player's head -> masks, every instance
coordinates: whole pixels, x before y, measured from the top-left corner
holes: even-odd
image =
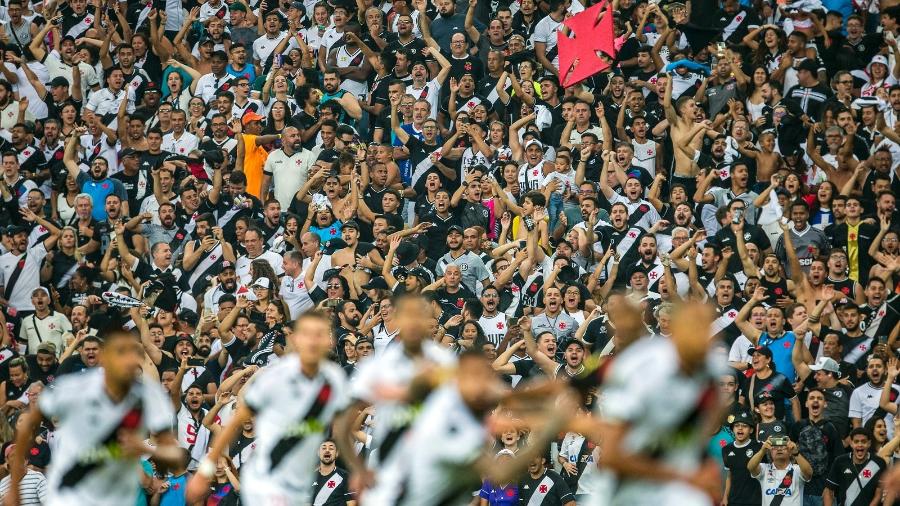
[[[505,389],[499,382],[490,364],[481,351],[472,349],[462,353],[459,357],[456,378],[460,394],[463,400],[472,411],[484,413],[493,408]]]
[[[400,332],[399,336],[403,343],[407,348],[419,346],[429,330],[429,321],[422,316],[429,313],[429,304],[426,299],[418,295],[411,295],[402,295],[394,298],[392,302],[394,309],[394,317],[393,321],[399,326]]]
[[[293,332],[290,337],[295,352],[299,353],[303,363],[308,364],[317,363],[328,354],[332,347],[331,326],[331,320],[325,313],[315,310],[304,313],[296,319]]]
[[[105,335],[102,343],[100,357],[100,364],[104,369],[106,376],[113,381],[122,382],[130,382],[137,378],[141,372],[141,366],[143,359],[141,343],[131,333],[120,330],[113,330]]]

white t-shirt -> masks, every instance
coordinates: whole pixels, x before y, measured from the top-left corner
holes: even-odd
[[[245,255],[238,258],[235,265],[236,275],[241,284],[248,285],[252,281],[250,273],[250,265],[253,260],[261,259],[268,262],[278,276],[280,276],[284,273],[283,266],[283,257],[271,251],[264,251],[260,256],[251,259],[249,256]]]
[[[176,138],[174,132],[167,133],[163,137],[161,145],[161,149],[180,156],[188,156],[190,152],[197,148],[199,144],[199,139],[192,133],[184,131],[180,137]]]
[[[552,49],[556,47],[557,43],[558,32],[562,25],[562,22],[555,21],[549,14],[537,23],[530,39],[532,46],[536,43],[540,42],[545,44],[546,52],[549,53]],[[551,62],[555,67],[559,67],[558,54]]]
[[[13,275],[16,271],[20,262],[25,258],[20,271],[8,300],[9,306],[19,311],[33,311],[34,307],[31,301],[32,292],[39,287],[40,266],[48,252],[41,241],[21,255],[13,255],[10,251],[0,256],[0,285],[7,289]]]

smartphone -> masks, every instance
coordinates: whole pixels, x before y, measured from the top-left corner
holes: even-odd
[[[732,223],[737,224],[738,222],[739,224],[744,212],[744,208],[738,208],[733,211]]]
[[[786,446],[788,442],[788,437],[784,436],[774,436],[770,438],[770,439],[772,446]]]
[[[278,67],[282,66],[283,60],[283,54],[277,54],[273,55],[273,65],[277,67]]]
[[[343,299],[329,299],[324,302],[323,306],[327,308],[333,308],[337,307],[343,303]]]
[[[205,363],[204,359],[200,358],[189,358],[187,362],[188,366],[200,367],[205,365]]]
[[[717,55],[721,57],[725,55],[726,47],[726,45],[724,41],[722,42],[718,42],[717,45]]]

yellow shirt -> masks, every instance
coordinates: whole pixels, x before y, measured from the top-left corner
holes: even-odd
[[[526,240],[528,232],[520,216],[516,216],[513,220],[512,227],[512,234],[513,240]],[[550,252],[550,245],[546,241],[540,245],[548,255]],[[544,220],[549,224],[549,217],[544,217]]]

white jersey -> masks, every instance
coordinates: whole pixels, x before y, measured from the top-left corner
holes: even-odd
[[[359,68],[365,63],[366,57],[364,53],[360,50],[352,54],[347,50],[347,46],[344,45],[336,49],[336,68]],[[368,87],[365,81],[360,81],[344,77],[340,84],[340,88],[360,98],[365,98],[368,92]]]
[[[455,382],[451,382],[434,391],[427,400],[422,411],[407,434],[381,467],[375,487],[368,492],[365,503],[374,505],[421,506],[467,504],[471,501],[471,490],[477,489],[479,482],[477,472],[473,465],[480,455],[487,435],[481,422],[463,402]]]
[[[159,384],[135,382],[129,392],[121,402],[115,403],[106,394],[103,369],[95,368],[80,374],[65,376],[57,379],[51,388],[45,389],[39,398],[39,406],[43,416],[56,420],[55,436],[58,442],[53,455],[53,464],[48,471],[49,499],[47,505],[90,505],[115,506],[135,503],[139,486],[140,463],[137,459],[125,460],[117,457],[121,451],[117,436],[119,429],[134,429],[156,434],[170,429],[174,418],[171,402]]]
[[[399,332],[399,328],[392,332],[388,330],[386,326],[382,323],[373,330],[373,346],[376,355],[382,355],[387,349]]]
[[[693,376],[684,376],[679,369],[679,356],[670,340],[643,338],[626,349],[612,364],[599,406],[604,418],[628,424],[630,428],[621,443],[628,452],[647,454],[653,453],[667,466],[688,473],[699,468],[704,440],[700,422],[692,419],[695,411],[702,408],[702,402],[707,396],[715,394],[711,376],[702,372]],[[681,482],[659,483],[636,479],[620,480],[611,505],[636,505],[667,504],[672,497],[679,497],[679,505],[709,505],[709,499],[704,493]]]
[[[247,406],[256,413],[255,423],[256,447],[251,459],[242,466],[241,481],[242,494],[248,499],[259,493],[280,494],[290,499],[289,504],[308,504],[311,498],[310,476],[318,459],[317,451],[335,415],[347,406],[347,382],[343,370],[334,363],[321,363],[319,373],[313,378],[308,378],[301,372],[298,354],[288,354],[260,371],[246,388],[245,401]]]
[[[632,165],[641,167],[648,171],[650,175],[655,177],[656,172],[657,142],[650,140],[642,144],[632,139],[631,143],[634,153],[632,163]]]
[[[783,497],[780,506],[801,506],[805,503],[803,499],[805,480],[798,464],[790,464],[787,468],[780,470],[770,463],[761,463],[760,468],[760,474],[754,477],[760,482],[762,497],[762,506],[769,506],[778,497]],[[791,471],[792,475],[791,480],[785,480],[786,475]]]
[[[376,406],[373,438],[373,445],[378,451],[378,459],[382,460],[390,455],[399,439],[406,431],[414,420],[421,406],[393,401],[385,401],[379,397],[378,392],[386,387],[390,389],[407,386],[412,379],[425,368],[433,365],[448,366],[455,362],[455,355],[429,340],[422,343],[422,358],[413,359],[406,353],[403,346],[391,346],[382,354],[363,361],[354,376],[350,386],[351,397]]]
[[[488,341],[492,343],[496,346],[499,346],[499,344],[506,335],[508,328],[508,321],[509,319],[506,313],[498,312],[495,316],[491,317],[483,315],[478,321]]]
[[[431,106],[431,109],[429,117],[436,120],[437,116],[441,88],[441,84],[435,79],[430,80],[432,81],[427,82],[423,88],[417,89],[411,84],[406,87],[406,93],[411,95],[418,100],[421,99],[427,100]]]
[[[191,456],[188,466],[188,471],[195,471],[201,459],[206,455],[211,435],[209,429],[204,426],[201,422],[206,413],[201,407],[201,412],[196,420],[190,413],[186,406],[182,404],[176,416],[177,426],[177,430],[176,435],[179,446],[188,450]],[[187,386],[193,385],[193,380]]]

